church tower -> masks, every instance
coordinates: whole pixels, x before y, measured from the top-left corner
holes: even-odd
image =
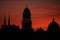
[[[31,16],[31,14],[29,9],[26,4],[26,7],[23,12],[22,17],[23,15],[22,24],[22,28],[25,29],[32,29],[32,25]]]
[[[8,26],[10,26],[10,15],[8,18]]]
[[[6,17],[4,15],[4,24],[6,27]]]

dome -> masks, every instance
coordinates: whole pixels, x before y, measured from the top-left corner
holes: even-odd
[[[59,26],[54,20],[49,24],[48,29],[48,31],[59,31]]]
[[[59,26],[56,22],[52,22],[48,25],[52,27],[53,26],[54,27],[58,27]]]

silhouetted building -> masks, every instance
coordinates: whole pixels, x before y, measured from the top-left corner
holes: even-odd
[[[8,18],[8,26],[10,26],[10,15]]]
[[[8,25],[6,25],[6,17],[4,17],[4,25],[2,25],[1,32],[20,32],[19,26],[11,25],[10,22],[10,17],[8,17]]]
[[[4,24],[6,27],[6,17],[4,15]]]
[[[49,24],[48,28],[48,32],[59,32],[59,26],[55,21],[53,16],[53,19],[51,23]]]
[[[22,29],[26,31],[31,31],[32,30],[32,26],[31,15],[29,8],[28,8],[26,4],[26,7],[23,12],[23,16],[22,25]]]
[[[4,24],[2,26],[1,31],[6,32],[7,28],[6,21],[6,16],[4,16]]]
[[[11,25],[7,27],[9,33],[10,32],[20,32],[19,26],[13,25]]]
[[[39,28],[39,30],[38,28],[36,32],[39,32],[40,33],[45,31],[41,28]]]

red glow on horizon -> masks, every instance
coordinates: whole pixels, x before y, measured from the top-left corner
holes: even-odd
[[[56,16],[55,17],[56,22],[59,24],[60,27],[60,4],[53,3],[45,2],[47,3],[42,2],[41,4],[40,0],[37,2],[37,0],[33,1],[34,0],[31,1],[29,0],[28,7],[30,9],[31,15],[32,25],[32,29],[33,27],[35,31],[36,30],[40,28],[40,26],[43,30],[47,30],[47,28],[49,24],[52,20],[52,16]],[[0,6],[1,4],[0,9],[0,25],[4,24],[3,23],[3,16],[6,16],[6,21],[7,21],[9,20],[7,19],[9,15],[11,20],[11,25],[14,24],[18,26],[20,26],[20,28],[22,28],[21,24],[22,20],[22,15],[24,10],[26,6],[26,4],[25,0],[21,1],[4,1],[0,2]],[[43,0],[43,1],[44,1],[45,0]],[[7,23],[8,23],[9,22],[7,22]]]

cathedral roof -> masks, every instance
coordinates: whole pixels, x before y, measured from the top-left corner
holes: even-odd
[[[57,21],[56,23],[53,16],[53,19],[51,23],[50,22],[49,26],[54,26],[52,25],[57,26],[58,26]]]
[[[57,22],[52,22],[48,25],[51,26],[58,26]]]
[[[59,28],[59,26],[57,22],[55,22],[54,18],[53,20],[48,26],[48,30],[53,31],[54,30],[58,30]]]

